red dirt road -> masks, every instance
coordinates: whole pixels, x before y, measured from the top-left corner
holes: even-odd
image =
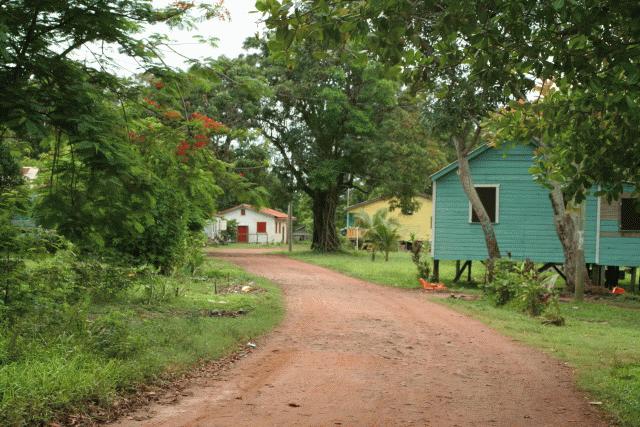
[[[250,272],[267,278],[281,285],[284,292],[287,310],[285,321],[272,333],[258,343],[258,349],[216,378],[192,387],[193,395],[171,405],[154,405],[144,411],[153,417],[144,421],[121,420],[120,425],[167,426],[324,426],[331,425],[396,426],[602,426],[608,424],[574,387],[570,370],[561,363],[499,334],[481,323],[427,300],[422,293],[378,286],[319,267],[278,256],[261,254],[251,250],[218,250],[215,255],[238,264]]]

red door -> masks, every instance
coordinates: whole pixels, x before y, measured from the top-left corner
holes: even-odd
[[[237,242],[242,243],[248,243],[248,235],[249,233],[248,226],[238,226],[237,231]]]

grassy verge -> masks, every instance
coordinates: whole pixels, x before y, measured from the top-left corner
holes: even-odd
[[[476,318],[503,333],[527,344],[537,347],[576,368],[578,385],[598,400],[602,401],[606,409],[617,417],[622,425],[635,426],[640,425],[640,304],[628,302],[627,307],[618,306],[604,301],[577,303],[571,302],[561,304],[562,313],[567,323],[564,327],[546,326],[541,324],[539,320],[513,311],[507,308],[495,308],[487,300],[467,301],[446,299],[437,301]]]
[[[85,307],[86,312],[76,318],[81,324],[74,324],[73,319],[66,319],[55,332],[50,331],[36,339],[20,345],[27,349],[19,358],[0,365],[0,425],[43,424],[64,412],[81,412],[88,401],[106,406],[118,394],[131,390],[141,383],[152,381],[162,375],[182,372],[202,360],[218,358],[234,350],[238,344],[264,333],[276,325],[282,317],[283,309],[280,291],[276,286],[263,279],[251,276],[238,268],[222,261],[213,259],[206,262],[202,280],[185,279],[181,282],[155,283],[156,293],[168,286],[172,295],[178,286],[180,296],[159,299],[155,302],[144,302],[148,289],[136,289],[120,300]],[[234,285],[248,284],[263,289],[259,292],[243,293],[213,294],[212,283],[217,279],[223,287],[228,279]],[[245,309],[247,314],[235,318],[207,316],[208,310],[234,310]]]
[[[307,250],[293,252],[292,254],[282,253],[296,259],[332,269],[351,276],[383,285],[404,288],[419,288],[420,286],[416,278],[416,267],[412,262],[410,252],[403,251],[390,253],[389,261],[384,261],[383,256],[378,256],[375,261],[371,261],[370,254],[364,251],[356,251],[327,254],[322,254]],[[442,281],[453,288],[458,288],[467,284],[462,284],[455,286],[452,282],[455,275],[455,261],[442,261],[440,265],[440,275]],[[484,266],[480,263],[474,263],[472,270],[472,280],[481,281],[484,276]],[[473,290],[474,286],[469,287]]]

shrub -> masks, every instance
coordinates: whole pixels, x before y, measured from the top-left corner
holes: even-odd
[[[112,312],[105,316],[98,318],[92,322],[89,328],[89,342],[90,346],[95,352],[110,358],[125,358],[135,353],[139,347],[139,343],[131,335],[130,327],[126,315],[118,311]]]
[[[537,281],[523,276],[522,279],[518,287],[516,295],[516,303],[518,308],[531,316],[539,316],[543,311],[545,307],[545,299],[546,289]]]
[[[495,306],[502,306],[506,304],[516,296],[518,287],[521,281],[521,277],[518,273],[517,267],[515,262],[510,260],[500,259],[495,262],[493,280],[482,285],[481,288],[486,296],[492,301]]]
[[[223,241],[227,242],[231,241],[235,241],[237,237],[237,221],[235,220],[228,220],[227,223],[226,230],[221,231],[221,237]]]
[[[135,282],[135,271],[131,269],[112,265],[93,259],[81,261],[73,263],[73,269],[76,273],[78,286],[87,290],[94,300],[101,301],[112,300],[128,289],[132,287]]]
[[[548,304],[545,310],[542,322],[549,325],[563,326],[565,323],[565,318],[561,314],[561,312],[558,297],[557,295],[553,295],[550,299]]]
[[[177,263],[183,272],[191,276],[195,275],[199,268],[204,264],[205,258],[203,251],[206,241],[206,236],[199,231],[197,232],[191,232],[184,241],[181,252],[181,256]]]
[[[424,246],[423,242],[417,241],[414,233],[411,236],[411,243],[412,261],[417,269],[417,278],[420,279],[420,278],[428,280],[431,272],[431,261],[429,257],[424,254],[428,251],[428,245]]]
[[[500,259],[495,262],[494,275],[493,281],[482,285],[483,293],[497,306],[502,306],[512,302],[515,307],[531,316],[539,316],[545,309],[547,301],[555,292],[556,275],[548,276],[541,276],[537,271],[533,263],[529,261],[519,263],[506,259]]]

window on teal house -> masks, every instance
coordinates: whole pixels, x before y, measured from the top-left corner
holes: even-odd
[[[640,209],[640,201],[636,199],[630,198],[622,198],[621,202],[621,206],[620,229],[624,231],[640,231],[640,211],[637,209]]]
[[[486,211],[492,223],[499,223],[499,185],[477,185],[475,188]],[[472,207],[469,201],[469,223],[480,223],[479,219]]]

